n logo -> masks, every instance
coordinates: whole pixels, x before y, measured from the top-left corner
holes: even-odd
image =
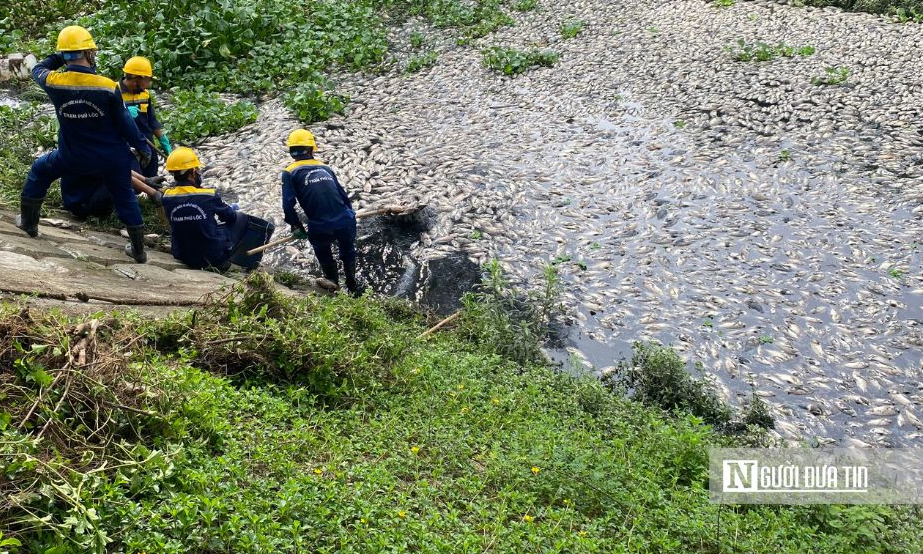
[[[758,491],[758,483],[757,476],[758,460],[723,460],[723,478],[722,482],[723,492],[754,492]]]

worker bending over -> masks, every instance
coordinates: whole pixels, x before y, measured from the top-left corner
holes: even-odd
[[[142,134],[152,148],[152,157],[144,167],[135,162],[133,170],[147,177],[153,177],[157,175],[159,159],[153,142],[156,137],[166,156],[172,152],[172,146],[163,126],[157,118],[154,110],[153,99],[149,89],[154,78],[151,61],[144,57],[138,56],[128,59],[123,68],[124,75],[119,83],[122,98],[128,110]]]
[[[175,179],[174,186],[163,191],[162,201],[171,229],[171,251],[174,258],[195,269],[213,268],[222,271],[229,269],[231,263],[250,269],[257,267],[262,258],[262,253],[248,257],[246,251],[267,243],[274,230],[274,226],[262,219],[239,212],[225,203],[214,189],[201,188],[202,178],[200,161],[192,149],[178,146],[166,159],[166,168]]]
[[[54,105],[59,123],[58,148],[40,157],[33,163],[21,195],[21,212],[16,225],[33,237],[37,236],[41,207],[51,183],[62,177],[61,192],[65,209],[79,211],[101,185],[106,188],[120,220],[126,225],[131,242],[125,251],[140,264],[148,259],[144,251],[142,218],[139,205],[131,186],[132,146],[145,166],[151,155],[151,149],[133,121],[122,100],[117,83],[95,73],[96,44],[88,31],[82,27],[70,26],[61,31],[57,40],[57,51],[33,67],[32,77],[46,92]],[[67,70],[63,72],[55,71],[65,65]]]
[[[317,147],[314,135],[305,129],[298,129],[289,135],[287,145],[294,160],[281,174],[284,221],[290,225],[295,238],[309,240],[326,279],[338,284],[339,280],[337,265],[332,253],[332,244],[337,241],[344,270],[347,289],[355,296],[362,295],[362,290],[356,278],[356,218],[347,194],[331,169],[312,156]],[[307,217],[307,232],[295,208],[297,201]]]

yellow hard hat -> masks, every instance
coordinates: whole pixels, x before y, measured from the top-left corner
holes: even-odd
[[[98,49],[91,35],[85,28],[78,26],[67,26],[59,33],[57,41],[57,51],[62,52],[71,52]]]
[[[297,129],[290,134],[288,138],[287,145],[288,148],[297,147],[311,147],[316,149],[317,145],[314,136],[310,131],[303,129]]]
[[[166,161],[166,171],[183,171],[194,168],[200,167],[200,162],[196,154],[191,148],[185,147],[178,147],[171,152]]]
[[[125,74],[148,77],[155,78],[153,76],[152,65],[149,59],[140,56],[136,56],[129,59],[124,65],[123,70]]]

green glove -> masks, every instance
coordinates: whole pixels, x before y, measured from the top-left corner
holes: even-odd
[[[137,118],[139,114],[139,108],[136,106],[128,106],[127,109],[129,112],[132,118]]]
[[[292,227],[292,236],[298,240],[302,240],[307,238],[307,233],[303,228],[299,227]]]
[[[159,142],[165,154],[170,155],[173,149],[170,143],[168,136],[164,132],[158,139]]]

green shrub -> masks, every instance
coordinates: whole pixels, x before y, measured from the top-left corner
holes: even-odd
[[[526,12],[534,10],[538,5],[538,0],[517,0],[513,6],[516,11],[522,12]]]
[[[534,49],[527,51],[519,50],[514,48],[492,47],[484,50],[482,54],[484,66],[507,75],[514,75],[522,73],[534,67],[544,66],[549,67],[554,65],[559,60],[559,54],[552,51]]]
[[[731,420],[731,411],[718,397],[712,385],[703,379],[696,379],[689,374],[683,361],[673,350],[656,343],[636,342],[633,346],[633,355],[630,363],[620,365],[617,372],[610,378],[612,384],[629,390],[635,400],[648,405],[658,406],[664,410],[688,412],[702,418],[707,423],[718,426],[726,425]]]
[[[163,122],[168,133],[172,140],[180,144],[192,144],[206,137],[229,133],[256,121],[259,112],[255,105],[247,101],[228,103],[222,100],[218,94],[195,90],[174,89],[171,94],[171,108],[163,112]]]
[[[923,13],[923,0],[799,0],[805,5],[821,7],[832,6],[838,7],[848,11],[858,11],[881,14],[890,14],[894,13],[898,10],[903,10],[909,13]]]

